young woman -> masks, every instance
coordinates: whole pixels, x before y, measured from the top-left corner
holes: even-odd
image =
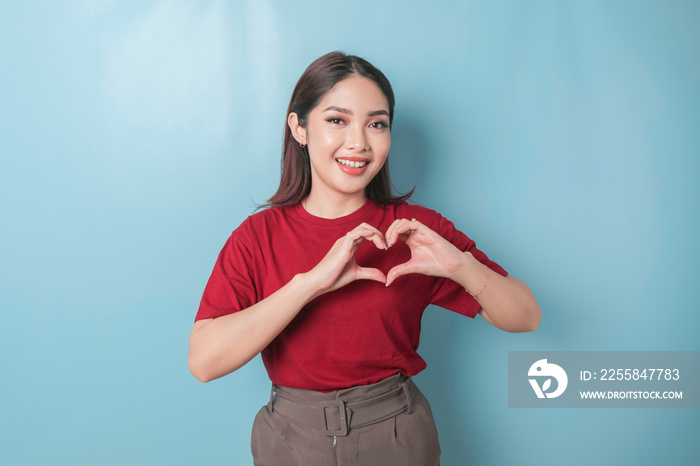
[[[275,466],[337,464],[424,466],[439,464],[440,449],[429,403],[409,378],[427,367],[417,352],[422,312],[431,303],[473,318],[478,313],[496,327],[511,332],[535,331],[540,321],[540,309],[529,288],[479,251],[473,242],[437,212],[405,202],[410,195],[394,196],[387,165],[395,100],[389,81],[378,69],[359,57],[332,52],[316,60],[305,70],[294,90],[287,113],[280,187],[264,209],[249,217],[234,231],[222,249],[206,287],[190,338],[189,368],[196,378],[204,382],[232,373],[260,353],[273,385],[270,402],[259,411],[253,426],[252,447],[255,464]]]

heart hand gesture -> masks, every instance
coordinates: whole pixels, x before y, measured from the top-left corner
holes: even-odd
[[[395,266],[388,272],[386,284],[388,286],[400,276],[413,273],[417,273],[432,276],[451,278],[465,265],[465,254],[451,243],[429,228],[416,220],[399,219],[394,221],[387,231],[386,235],[388,247],[394,245],[398,240],[402,240],[409,246],[411,253],[411,260]]]
[[[368,279],[386,283],[386,277],[380,269],[361,267],[356,263],[354,255],[360,244],[366,240],[372,241],[378,248],[383,250],[387,249],[383,235],[377,229],[366,223],[363,223],[337,240],[326,255],[310,272],[317,278],[317,296],[340,288],[356,280],[363,279]]]

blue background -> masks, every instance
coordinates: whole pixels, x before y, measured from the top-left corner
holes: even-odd
[[[507,352],[519,350],[700,350],[697,296],[699,223],[700,3],[691,1],[507,1],[429,2],[143,1],[3,1],[0,11],[0,296],[2,305],[0,412],[0,464],[129,465],[251,464],[249,434],[255,411],[268,400],[269,383],[259,358],[233,374],[203,386],[187,370],[188,336],[203,289],[220,248],[232,230],[276,189],[286,106],[297,78],[312,60],[335,48],[365,57],[385,72],[395,88],[397,105],[390,163],[400,189],[417,186],[415,200],[443,213],[513,275],[529,283],[543,310],[542,324],[534,334],[507,334],[478,318],[471,320],[435,307],[426,311],[421,351],[430,366],[415,379],[432,402],[442,442],[444,465],[694,464],[700,456],[700,417],[694,409],[507,409]]]

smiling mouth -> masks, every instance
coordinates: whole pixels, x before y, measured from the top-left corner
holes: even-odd
[[[359,168],[363,167],[369,163],[368,161],[352,161],[341,159],[335,159],[336,161],[337,162],[343,165],[354,168]]]

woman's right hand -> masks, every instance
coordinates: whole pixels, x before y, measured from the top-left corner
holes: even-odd
[[[378,269],[361,267],[356,263],[354,255],[360,244],[366,240],[370,240],[380,249],[387,250],[387,244],[381,232],[367,223],[363,223],[337,240],[323,259],[311,270],[306,275],[317,283],[315,297],[340,288],[356,280],[365,279],[374,280],[386,284],[386,275]]]
[[[368,279],[386,283],[386,276],[378,269],[361,267],[355,262],[354,255],[360,244],[369,239],[380,249],[387,249],[383,234],[370,225],[363,223],[336,241],[323,259],[310,271],[296,275],[285,285],[270,295],[247,308],[215,319],[203,319],[195,323],[190,336],[190,352],[188,363],[191,371],[198,379],[204,382],[223,376],[240,368],[266,347],[292,320],[309,301],[327,292],[335,290],[359,279]]]

